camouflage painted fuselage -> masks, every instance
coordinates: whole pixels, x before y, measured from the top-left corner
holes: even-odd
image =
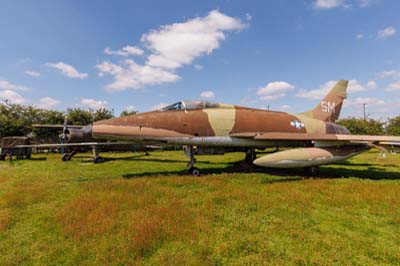
[[[210,137],[232,137],[249,133],[299,133],[324,134],[349,134],[347,129],[334,123],[326,122],[308,117],[305,115],[294,115],[282,112],[277,112],[231,105],[220,104],[218,108],[206,108],[189,110],[156,111],[96,122],[93,126],[93,137],[100,138],[129,139],[133,140],[137,139],[166,138],[170,139],[177,138]]]

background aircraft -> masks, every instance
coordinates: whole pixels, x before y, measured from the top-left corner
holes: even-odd
[[[196,162],[194,154],[220,154],[233,151],[242,151],[246,153],[245,161],[264,167],[279,168],[288,168],[303,167],[311,174],[317,174],[320,165],[332,163],[352,157],[373,147],[383,148],[379,146],[381,142],[400,143],[400,137],[390,136],[351,135],[345,127],[334,123],[339,117],[343,102],[347,95],[346,92],[348,84],[348,80],[340,80],[314,109],[300,114],[292,114],[225,104],[200,101],[181,101],[166,107],[160,110],[105,120],[96,122],[92,125],[65,131],[66,139],[81,141],[91,138],[145,143],[149,142],[164,145],[186,146],[186,154],[190,159],[188,164],[189,172],[194,175],[200,175],[200,170],[194,166]],[[255,150],[268,147],[289,147],[293,149],[280,151],[257,158]]]
[[[60,143],[51,143],[31,145],[33,144],[25,145],[17,145],[13,146],[13,149],[24,149],[28,148],[47,149],[61,149],[62,161],[67,161],[71,160],[73,156],[80,152],[91,150],[93,154],[93,162],[98,163],[103,161],[103,159],[100,155],[100,151],[146,151],[146,145],[130,142],[113,141],[102,139],[94,139],[91,135],[91,125],[84,126],[78,125],[67,125],[67,117],[65,117],[63,125],[37,124],[32,125],[33,128],[52,128],[62,130],[59,136]],[[157,148],[155,145],[148,148]]]

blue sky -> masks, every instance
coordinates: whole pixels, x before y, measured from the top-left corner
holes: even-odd
[[[116,114],[127,108],[144,111],[183,99],[201,99],[278,110],[296,113],[312,108],[337,79],[351,79],[350,93],[342,116],[362,115],[362,104],[367,103],[367,112],[372,118],[384,118],[399,115],[400,77],[400,0],[350,0],[210,1],[36,1],[2,0],[0,11],[0,100],[62,110],[68,107],[98,108],[102,106],[114,109]]]

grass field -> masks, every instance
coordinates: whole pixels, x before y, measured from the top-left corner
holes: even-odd
[[[198,166],[205,173],[200,177],[192,177],[184,175],[187,159],[182,152],[169,152],[151,152],[150,157],[139,153],[102,154],[107,160],[101,164],[93,164],[89,154],[78,156],[69,162],[61,162],[58,155],[35,155],[32,160],[0,162],[0,265],[226,265],[400,265],[400,155],[390,155],[385,159],[377,160],[377,153],[372,151],[340,164],[322,167],[320,178],[304,179],[299,171],[273,171],[261,169],[241,170],[238,164],[243,158],[243,154],[228,154],[224,156],[198,156]]]

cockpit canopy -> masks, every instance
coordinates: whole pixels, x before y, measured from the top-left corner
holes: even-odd
[[[222,108],[227,106],[228,105],[223,105],[219,103],[215,103],[207,101],[195,100],[185,100],[170,105],[165,107],[160,110],[162,111],[181,110],[194,110],[198,109],[215,108]]]

